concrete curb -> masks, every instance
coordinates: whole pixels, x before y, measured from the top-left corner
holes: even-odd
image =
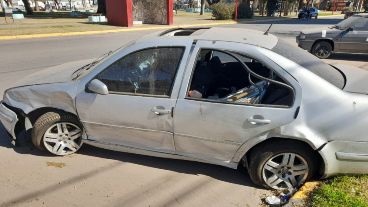
[[[169,26],[143,27],[145,28],[126,28],[109,30],[93,31],[76,32],[58,33],[37,34],[23,35],[4,36],[0,36],[0,40],[9,40],[26,39],[39,38],[56,37],[73,36],[88,35],[105,34],[109,33],[128,32],[140,31],[159,30],[178,28],[197,27],[211,26],[224,25],[236,24],[238,22],[232,21],[228,21],[230,22],[207,23],[203,24],[188,24]]]
[[[289,201],[284,207],[290,207],[303,206],[307,206],[306,203],[306,201],[310,195],[310,193],[314,190],[319,186],[321,182],[317,182],[317,181],[315,182],[308,182],[303,185],[292,197]]]

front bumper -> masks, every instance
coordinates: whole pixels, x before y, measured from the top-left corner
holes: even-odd
[[[298,35],[296,38],[296,41],[299,47],[306,50],[310,52],[312,49],[312,47],[314,43],[315,42],[311,40],[301,39],[300,39]]]
[[[0,103],[0,121],[3,125],[6,130],[11,136],[12,140],[13,138],[12,142],[14,145],[16,138],[15,129],[16,123],[17,125],[18,119],[17,114],[6,106],[1,102]]]

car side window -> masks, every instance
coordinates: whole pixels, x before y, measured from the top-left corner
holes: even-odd
[[[368,18],[361,18],[360,20],[355,23],[353,28],[355,29],[353,30],[364,31],[368,31]]]
[[[294,99],[294,89],[287,83],[275,72],[256,60],[239,54],[223,51],[205,49],[200,51],[192,77],[189,89],[187,94],[187,98],[221,102],[241,104],[262,105],[288,106],[292,106]]]
[[[159,48],[150,48],[132,53],[122,58],[109,66],[96,77],[98,79],[107,85],[109,91],[114,93],[125,93],[149,95],[155,95],[167,97],[171,95],[171,91],[173,86],[175,77],[184,51],[184,47],[163,47]]]

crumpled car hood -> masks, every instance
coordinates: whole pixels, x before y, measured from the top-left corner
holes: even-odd
[[[60,83],[70,81],[72,80],[72,74],[78,69],[87,64],[91,63],[94,59],[88,59],[86,60],[82,60],[70,62],[55,66],[47,68],[37,72],[31,74],[31,75],[27,76],[19,81],[14,83],[11,87],[11,88],[15,87],[31,85],[43,84],[54,83]]]
[[[347,92],[357,93],[364,94],[368,94],[368,71],[352,66],[348,65],[336,64],[337,65],[333,65],[340,70],[345,74],[346,78],[346,84],[343,90]]]

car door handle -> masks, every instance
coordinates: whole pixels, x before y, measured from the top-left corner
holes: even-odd
[[[151,109],[153,110],[151,110],[154,114],[159,115],[171,114],[171,110],[166,109],[162,106],[155,106],[155,107]]]
[[[270,124],[271,122],[271,120],[264,119],[252,118],[248,118],[247,120],[250,124],[255,125],[261,125]]]

